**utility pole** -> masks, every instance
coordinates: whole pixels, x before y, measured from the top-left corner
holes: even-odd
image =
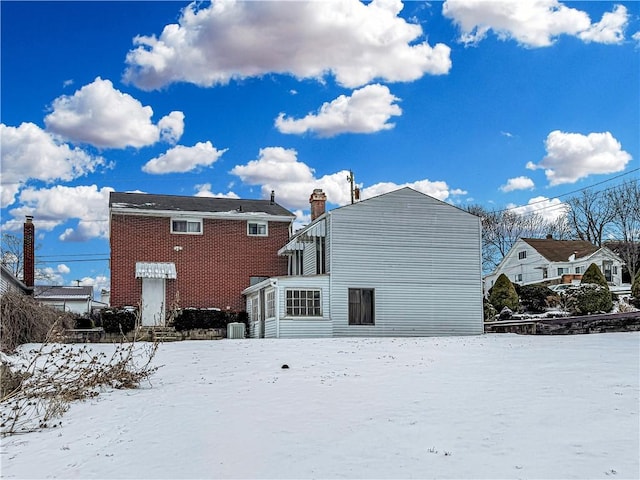
[[[353,170],[349,170],[349,174],[347,177],[347,181],[350,182],[350,190],[351,200],[351,204],[354,204],[354,175],[352,171]]]

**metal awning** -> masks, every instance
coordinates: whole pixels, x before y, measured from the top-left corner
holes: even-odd
[[[176,279],[177,277],[175,265],[174,263],[142,262],[136,262],[135,278],[157,278]]]
[[[278,251],[278,255],[285,255],[292,252],[305,249],[304,244],[307,243],[313,242],[316,237],[326,237],[326,219],[323,219],[305,228],[297,234],[283,247]]]

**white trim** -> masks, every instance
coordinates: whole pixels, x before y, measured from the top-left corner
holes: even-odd
[[[173,210],[154,210],[134,209],[122,207],[111,207],[110,214],[153,217],[169,217],[174,218],[197,217],[205,219],[224,219],[268,221],[288,222],[291,223],[295,220],[295,216],[276,215],[272,215],[262,212],[239,212],[235,210],[228,212],[212,212],[186,211],[182,212]]]
[[[170,220],[170,234],[187,235],[203,235],[203,219],[194,217],[177,217],[179,218],[172,217]],[[174,222],[186,222],[187,231],[174,231]],[[190,223],[199,225],[199,230],[195,232],[189,230],[188,226]]]
[[[247,236],[254,237],[268,237],[268,221],[264,221],[248,220],[247,223]],[[250,233],[250,225],[252,225],[253,224],[258,226],[264,226],[265,228],[265,233]]]

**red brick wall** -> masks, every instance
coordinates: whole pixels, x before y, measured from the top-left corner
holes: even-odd
[[[268,237],[247,236],[247,220],[225,220],[203,219],[203,235],[170,234],[170,218],[134,216],[115,214],[111,218],[111,304],[116,307],[139,304],[142,290],[142,280],[135,278],[135,262],[173,262],[176,266],[177,280],[167,280],[166,302],[170,306],[178,294],[180,307],[214,307],[239,311],[244,309],[244,301],[241,292],[250,285],[250,277],[286,275],[287,271],[287,259],[277,256],[277,251],[288,241],[289,222],[268,222]],[[182,246],[182,251],[176,251],[173,246]]]

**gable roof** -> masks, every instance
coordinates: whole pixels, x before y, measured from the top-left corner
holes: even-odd
[[[34,287],[34,297],[38,299],[49,299],[56,300],[60,299],[73,300],[84,300],[93,296],[93,286],[56,286],[42,285]]]
[[[139,193],[111,192],[109,199],[109,207],[111,208],[152,211],[201,212],[226,212],[263,213],[268,215],[296,217],[295,215],[283,207],[269,200],[253,200],[226,198],[165,195]]]
[[[575,254],[575,258],[580,258],[588,256],[596,252],[601,248],[594,245],[587,241],[579,240],[565,240],[545,239],[523,238],[521,239],[532,247],[545,258],[552,262],[564,262],[568,261],[570,256]]]

